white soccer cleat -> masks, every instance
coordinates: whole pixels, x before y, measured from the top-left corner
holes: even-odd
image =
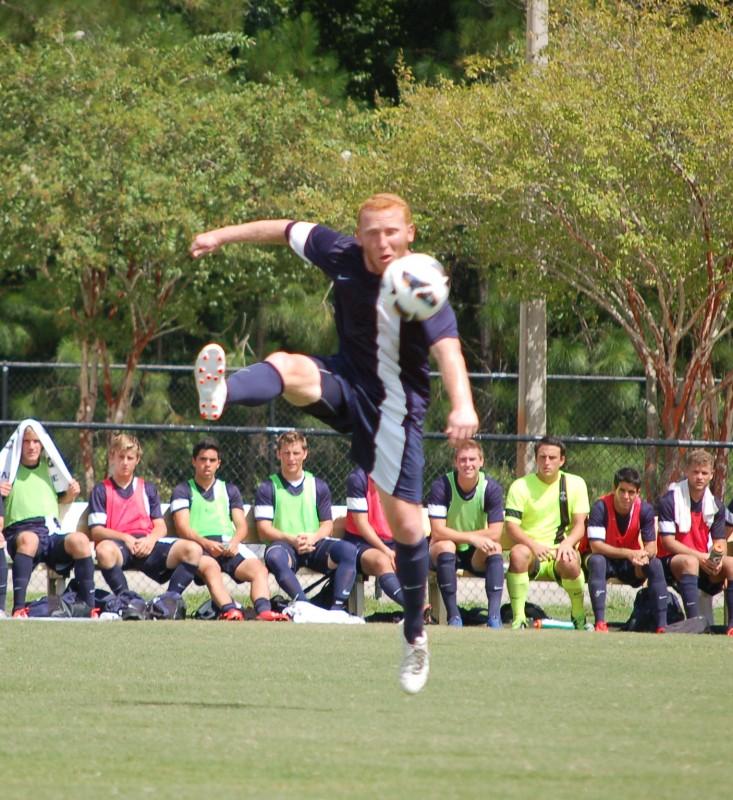
[[[227,397],[226,376],[226,360],[223,348],[216,343],[209,343],[199,352],[195,364],[195,378],[199,401],[199,410],[202,418],[208,420],[218,420],[223,412]]]
[[[423,633],[412,645],[403,639],[404,654],[399,673],[400,686],[407,694],[416,694],[425,686],[429,672],[429,659],[427,634]]]

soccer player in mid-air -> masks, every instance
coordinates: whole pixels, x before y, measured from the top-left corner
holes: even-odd
[[[479,427],[453,311],[448,303],[428,321],[405,321],[381,291],[381,276],[393,260],[408,254],[416,233],[408,203],[395,194],[376,194],[366,200],[359,209],[355,236],[345,236],[321,225],[289,220],[261,220],[216,229],[196,236],[190,248],[194,259],[215,251],[223,245],[237,242],[288,245],[300,258],[321,268],[333,282],[336,325],[340,351],[335,356],[319,357],[279,351],[224,380],[224,353],[218,345],[207,345],[197,357],[196,372],[201,414],[206,419],[218,419],[226,404],[260,405],[280,396],[343,433],[351,433],[351,457],[373,478],[395,539],[397,575],[403,588],[404,618],[404,653],[400,669],[400,684],[408,694],[422,690],[429,673],[427,638],[423,628],[423,609],[428,568],[428,549],[422,522],[423,465],[422,429],[429,398],[428,355],[434,355],[451,405],[445,430],[451,444],[472,437]]]

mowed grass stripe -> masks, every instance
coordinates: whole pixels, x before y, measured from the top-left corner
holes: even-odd
[[[568,796],[581,792],[584,798],[685,797],[726,785],[729,771],[723,725],[730,713],[725,681],[733,642],[722,636],[597,634],[561,631],[492,632],[482,629],[429,628],[433,670],[426,691],[410,698],[398,690],[399,630],[392,625],[330,626],[247,623],[60,623],[11,621],[0,624],[1,705],[5,722],[0,744],[0,796],[7,798],[257,798],[442,798]]]

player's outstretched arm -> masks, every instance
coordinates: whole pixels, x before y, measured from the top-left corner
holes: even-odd
[[[443,338],[434,343],[431,348],[431,352],[438,364],[439,370],[451,404],[451,410],[448,415],[445,432],[450,444],[454,445],[461,440],[473,438],[478,429],[478,418],[473,404],[472,393],[459,340],[455,338]]]
[[[260,220],[214,229],[197,235],[191,244],[190,251],[192,257],[197,258],[216,251],[223,245],[234,243],[277,244],[287,244],[286,229],[292,220]]]

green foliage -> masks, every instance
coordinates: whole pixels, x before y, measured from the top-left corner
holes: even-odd
[[[319,55],[319,33],[317,24],[309,13],[304,13],[295,19],[283,21],[279,26],[258,32],[254,46],[243,54],[244,72],[246,79],[266,83],[288,76],[295,77],[305,87],[316,91],[325,98],[343,98],[349,76],[339,65],[336,56],[330,53]]]
[[[308,197],[317,193],[322,162],[337,153],[337,118],[295,83],[233,86],[228,79],[230,38],[201,37],[183,46],[158,48],[145,38],[125,47],[112,41],[77,39],[55,34],[23,50],[0,44],[3,104],[0,114],[0,143],[6,156],[0,169],[0,215],[4,227],[0,266],[15,281],[33,279],[79,341],[103,342],[112,357],[125,357],[132,368],[149,342],[179,326],[195,332],[203,315],[228,316],[240,303],[250,308],[276,293],[283,280],[299,274],[299,262],[291,254],[236,250],[194,263],[186,255],[193,233],[235,219],[308,211]]]

